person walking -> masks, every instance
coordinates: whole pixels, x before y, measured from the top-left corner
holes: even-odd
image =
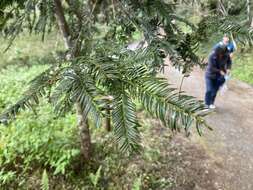
[[[224,45],[226,46],[231,57],[232,59],[233,55],[234,51],[235,53],[236,47],[235,43],[234,41],[230,41],[230,39],[227,35],[224,35],[223,39],[222,37],[222,41],[218,42],[213,48],[214,51],[217,47]]]
[[[205,103],[209,110],[210,109],[214,109],[217,107],[213,104],[215,103],[216,96],[220,88],[224,83],[226,74],[231,70],[231,57],[226,45],[220,45],[215,48],[209,56],[208,61],[208,63],[205,74],[206,88],[205,99]]]

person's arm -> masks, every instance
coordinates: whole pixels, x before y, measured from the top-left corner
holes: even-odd
[[[235,47],[234,43],[231,42],[227,47],[230,54],[230,58],[232,59],[235,49]]]
[[[222,75],[226,74],[221,70],[218,68],[218,66],[217,60],[214,56],[210,56],[209,61],[210,67],[209,67],[211,72],[220,73]]]
[[[226,71],[227,74],[230,74],[232,66],[232,61],[230,56],[228,56],[227,64]]]

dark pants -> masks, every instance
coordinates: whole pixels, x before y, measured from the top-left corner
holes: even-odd
[[[211,78],[207,76],[205,77],[206,83],[206,89],[205,100],[205,104],[209,106],[209,105],[214,104],[215,99],[218,91],[220,87],[224,84],[225,80],[223,76],[218,77],[214,78]]]

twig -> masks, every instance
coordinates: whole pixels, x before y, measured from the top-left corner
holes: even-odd
[[[182,90],[183,83],[185,78],[185,75],[182,76],[184,77],[182,77],[179,89],[179,97],[180,99],[180,95]]]
[[[115,11],[114,0],[110,0],[112,1],[112,7],[113,17],[115,20]]]

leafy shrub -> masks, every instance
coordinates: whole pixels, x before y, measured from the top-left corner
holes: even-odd
[[[46,167],[53,170],[53,174],[66,174],[66,169],[70,168],[72,161],[80,154],[76,135],[77,133],[74,127],[74,118],[70,115],[63,119],[58,120],[54,120],[53,115],[49,108],[45,107],[42,113],[38,113],[43,116],[38,118],[30,113],[25,113],[23,117],[27,119],[19,118],[12,124],[8,127],[1,127],[0,132],[1,139],[0,160],[2,170],[17,172],[23,174],[31,171],[36,168]],[[2,184],[5,181],[1,181]]]
[[[38,108],[39,117],[30,111],[28,111],[17,117],[15,121],[6,127],[3,125],[0,126],[0,186],[11,184],[15,186],[14,181],[21,183],[24,178],[34,170],[48,168],[54,176],[60,174],[66,176],[72,174],[66,170],[71,170],[74,161],[79,158],[80,153],[79,149],[79,145],[75,123],[75,117],[70,114],[63,118],[57,119],[50,105],[44,104]],[[11,66],[2,71],[0,78],[1,82],[0,87],[0,111],[7,107],[8,104],[16,100],[24,90],[24,87],[28,81],[26,80],[32,76],[39,74],[42,70],[47,68],[46,64],[42,66],[36,65],[38,66],[26,67]],[[20,178],[20,180],[15,179]]]

